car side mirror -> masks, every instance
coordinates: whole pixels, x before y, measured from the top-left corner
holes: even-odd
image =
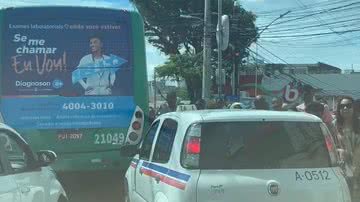
[[[40,150],[42,151],[38,151],[37,154],[39,166],[44,167],[49,165],[55,162],[57,158],[57,156],[55,152],[48,150]]]
[[[125,145],[121,147],[120,150],[121,155],[127,157],[134,157],[135,155],[140,153],[140,149],[139,149],[138,145]]]

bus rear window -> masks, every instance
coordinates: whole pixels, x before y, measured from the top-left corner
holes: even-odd
[[[269,169],[292,168],[318,168],[331,166],[331,163],[324,137],[319,123],[301,122],[220,122],[218,123],[206,123],[202,124],[201,145],[201,151],[199,163],[200,169]]]

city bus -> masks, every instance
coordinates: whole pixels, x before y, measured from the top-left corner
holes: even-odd
[[[136,144],[142,139],[142,132],[147,128],[145,118],[148,112],[148,92],[143,23],[141,15],[134,9],[123,9],[77,6],[31,6],[2,8],[0,12],[0,75],[1,79],[0,86],[0,109],[2,121],[20,132],[35,151],[51,149],[58,155],[58,161],[52,166],[58,172],[123,170],[129,166],[129,159],[121,156],[119,149],[123,144]]]

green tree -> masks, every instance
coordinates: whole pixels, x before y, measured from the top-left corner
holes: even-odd
[[[178,97],[182,100],[188,100],[190,99],[188,93],[187,89],[185,88],[180,87],[178,88],[177,88],[176,92]]]
[[[159,76],[171,77],[177,79],[184,78],[189,89],[195,92],[189,92],[190,100],[195,100],[201,97],[198,91],[201,90],[201,72],[199,66],[202,63],[197,60],[203,49],[203,30],[204,22],[202,19],[204,15],[204,0],[132,0],[144,18],[145,33],[149,42],[165,54],[169,56],[169,61],[165,64],[159,67]],[[230,15],[230,42],[233,48],[229,49],[224,52],[224,59],[231,60],[230,66],[233,62],[240,65],[243,58],[247,57],[247,53],[246,49],[250,44],[251,41],[256,40],[257,30],[254,23],[256,19],[255,15],[239,6],[234,6],[233,0],[223,0],[223,14]],[[212,0],[212,32],[212,49],[216,48],[217,1],[219,0]],[[176,57],[192,59],[189,61],[194,62],[191,67],[188,61],[180,59]],[[214,58],[215,62],[217,54],[213,54]],[[164,68],[173,68],[165,71]],[[189,18],[183,16],[195,16]],[[181,68],[186,68],[180,72]],[[186,72],[191,72],[191,74],[186,74]],[[198,81],[193,81],[198,78]],[[183,60],[185,64],[181,63]]]
[[[186,53],[182,54],[178,54],[170,55],[169,60],[165,62],[165,64],[156,67],[156,74],[160,77],[168,77],[169,79],[173,79],[179,82],[183,79],[185,81],[188,93],[190,100],[194,103],[197,99],[201,97],[201,90],[202,56],[201,54],[195,54]]]

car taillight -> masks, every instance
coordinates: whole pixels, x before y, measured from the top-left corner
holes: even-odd
[[[201,125],[199,124],[193,124],[188,130],[185,139],[183,147],[182,158],[182,165],[187,168],[196,169],[199,167],[199,163],[201,148]]]
[[[189,154],[200,154],[201,147],[200,144],[200,138],[196,137],[190,137],[187,143],[186,144],[186,152]]]
[[[135,130],[137,130],[141,129],[141,123],[137,121],[136,121],[132,123],[132,128]]]

